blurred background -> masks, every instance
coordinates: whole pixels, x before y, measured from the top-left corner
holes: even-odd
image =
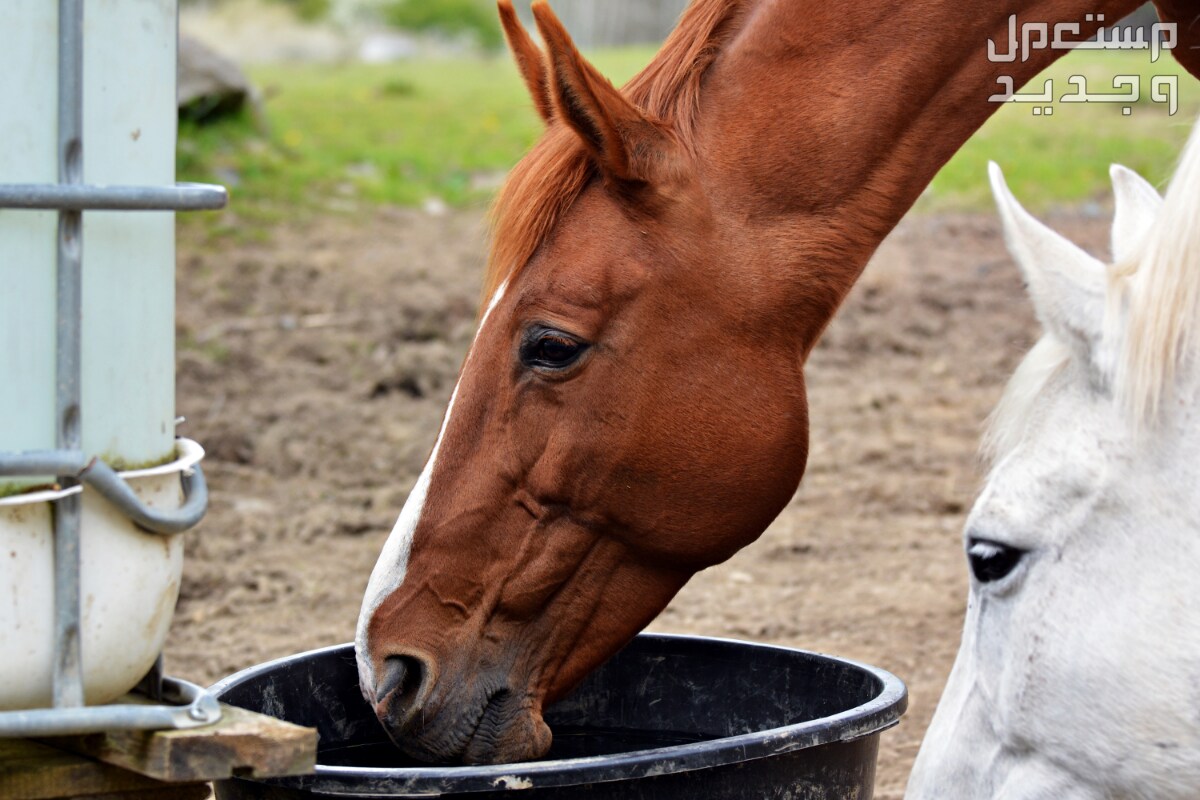
[[[228,114],[236,106],[204,94],[184,108],[179,167],[181,178],[229,183],[236,198],[232,214],[266,220],[283,209],[349,210],[382,203],[431,207],[486,203],[507,172],[541,130],[506,52],[491,0],[185,0],[180,25],[187,40],[216,52],[242,71],[250,100],[242,112]],[[1117,107],[1061,108],[1054,118],[1033,117],[1029,106],[1006,106],[940,175],[923,201],[928,208],[982,207],[987,202],[983,166],[989,156],[1006,163],[1017,191],[1036,190],[1035,206],[1096,201],[1104,191],[1104,167],[1116,159],[1161,181],[1200,104],[1200,93],[1169,56],[1151,64],[1147,51],[1078,51],[1059,61],[1047,75],[1064,87],[1066,75],[1084,74],[1092,87],[1110,88],[1116,74],[1181,75],[1180,110],[1172,117],[1143,90],[1139,106],[1126,118]],[[687,0],[559,0],[553,6],[580,45],[618,86],[645,64],[674,23]],[[1149,3],[1131,22],[1147,26],[1156,19]],[[529,21],[527,3],[518,10]]]
[[[486,247],[486,203],[543,128],[503,45],[491,0],[186,0],[181,15],[181,116],[177,177],[229,185],[232,203],[221,213],[179,215],[177,393],[184,434],[206,446],[212,504],[201,530],[190,535],[177,615],[167,646],[168,670],[204,684],[264,660],[350,640],[367,576],[430,450],[474,330]],[[1177,75],[1179,108],[1174,117],[1145,90],[1126,116],[1119,104],[1058,104],[1052,116],[1034,115],[1027,104],[1006,104],[950,162],[875,257],[807,363],[811,423],[810,463],[800,491],[758,543],[694,579],[653,625],[661,630],[774,641],[883,665],[908,681],[913,702],[901,727],[883,736],[877,799],[897,800],[957,648],[967,584],[960,530],[982,476],[975,449],[987,416],[1016,364],[1039,334],[1018,274],[1005,251],[987,189],[986,161],[997,160],[1020,200],[1086,248],[1106,258],[1111,201],[1107,165],[1121,161],[1162,186],[1200,108],[1200,86],[1165,55],[1154,64],[1146,51],[1076,51],[1045,74],[1064,90],[1067,76],[1084,74],[1092,91],[1109,90],[1116,75]],[[684,0],[552,0],[555,10],[600,69],[619,85],[649,61]]]

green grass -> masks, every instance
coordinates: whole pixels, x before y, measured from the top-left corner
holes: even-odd
[[[183,125],[179,145],[179,178],[230,184],[234,212],[203,224],[268,223],[300,213],[354,211],[377,204],[419,205],[433,197],[455,206],[488,200],[501,176],[535,140],[542,126],[507,55],[489,58],[430,60],[383,65],[291,65],[253,69],[250,76],[265,93],[265,122],[259,124],[247,117],[210,126]],[[1069,74],[1085,74],[1092,92],[1103,91],[1117,74],[1143,74],[1143,99],[1126,118],[1118,105],[1056,105],[1053,117],[1034,117],[1028,105],[1006,104],[938,175],[918,207],[927,210],[987,208],[986,161],[993,158],[1004,167],[1016,194],[1035,208],[1106,198],[1108,163],[1119,160],[1157,183],[1168,177],[1180,146],[1200,108],[1200,85],[1166,56],[1153,65],[1144,52],[1079,52],[1070,54],[1029,86],[1040,86],[1045,76],[1055,79],[1056,95],[1065,92]],[[601,70],[619,84],[649,61],[651,49],[602,51],[593,58]],[[1150,74],[1180,74],[1179,113],[1169,118],[1163,105],[1149,102]]]
[[[300,211],[350,209],[366,204],[419,204],[433,197],[455,206],[489,199],[499,178],[535,141],[543,126],[508,56],[396,63],[392,65],[291,65],[251,70],[251,77],[265,94],[265,125],[246,117],[209,126],[184,125],[181,129],[178,171],[181,179],[230,183],[233,210],[241,217],[267,222]],[[633,74],[652,56],[652,50],[605,51],[594,59],[604,72],[620,82]]]
[[[1200,112],[1200,82],[1188,75],[1168,54],[1152,65],[1146,52],[1115,52],[1077,51],[1067,55],[1026,87],[1025,92],[1041,91],[1046,78],[1053,79],[1056,99],[1071,90],[1067,77],[1078,74],[1087,78],[1089,93],[1113,93],[1113,77],[1125,74],[1142,76],[1141,99],[1125,117],[1120,104],[1054,104],[1052,117],[1033,116],[1030,105],[1006,103],[939,173],[917,207],[924,210],[991,208],[991,197],[986,178],[987,160],[999,162],[1015,195],[1033,208],[1106,200],[1110,194],[1108,166],[1115,162],[1132,168],[1159,186],[1169,178],[1180,150]],[[1170,117],[1165,104],[1150,101],[1151,75],[1179,75],[1179,110]]]

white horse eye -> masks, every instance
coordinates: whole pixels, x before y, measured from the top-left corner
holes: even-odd
[[[973,537],[968,540],[967,555],[972,573],[979,582],[986,583],[997,581],[1007,576],[1016,568],[1026,551],[991,540]]]

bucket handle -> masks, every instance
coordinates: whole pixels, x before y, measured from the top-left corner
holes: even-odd
[[[201,467],[197,462],[181,471],[181,484],[184,500],[179,508],[170,510],[156,509],[145,506],[121,476],[106,463],[95,457],[89,458],[79,451],[51,450],[0,455],[0,476],[52,475],[73,478],[93,488],[139,527],[150,532],[163,535],[174,535],[193,527],[202,519],[207,510],[208,500],[207,484]]]

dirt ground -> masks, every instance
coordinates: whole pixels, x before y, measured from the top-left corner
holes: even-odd
[[[351,639],[360,598],[379,550],[432,444],[473,329],[485,237],[481,211],[437,215],[386,209],[365,220],[334,219],[277,229],[267,242],[205,244],[195,230],[181,239],[178,290],[178,408],[188,420],[181,431],[205,445],[213,505],[201,529],[188,535],[184,584],[166,655],[170,672],[204,683],[264,660]],[[759,541],[727,563],[698,575],[654,624],[654,629],[786,643],[863,660],[896,672],[911,688],[911,708],[901,725],[883,736],[877,798],[897,799],[956,652],[966,590],[960,528],[982,477],[975,449],[986,416],[1037,328],[992,216],[918,216],[906,220],[885,243],[809,362],[812,444],[808,472],[794,500]],[[1061,215],[1051,222],[1098,253],[1106,248],[1107,220]]]

